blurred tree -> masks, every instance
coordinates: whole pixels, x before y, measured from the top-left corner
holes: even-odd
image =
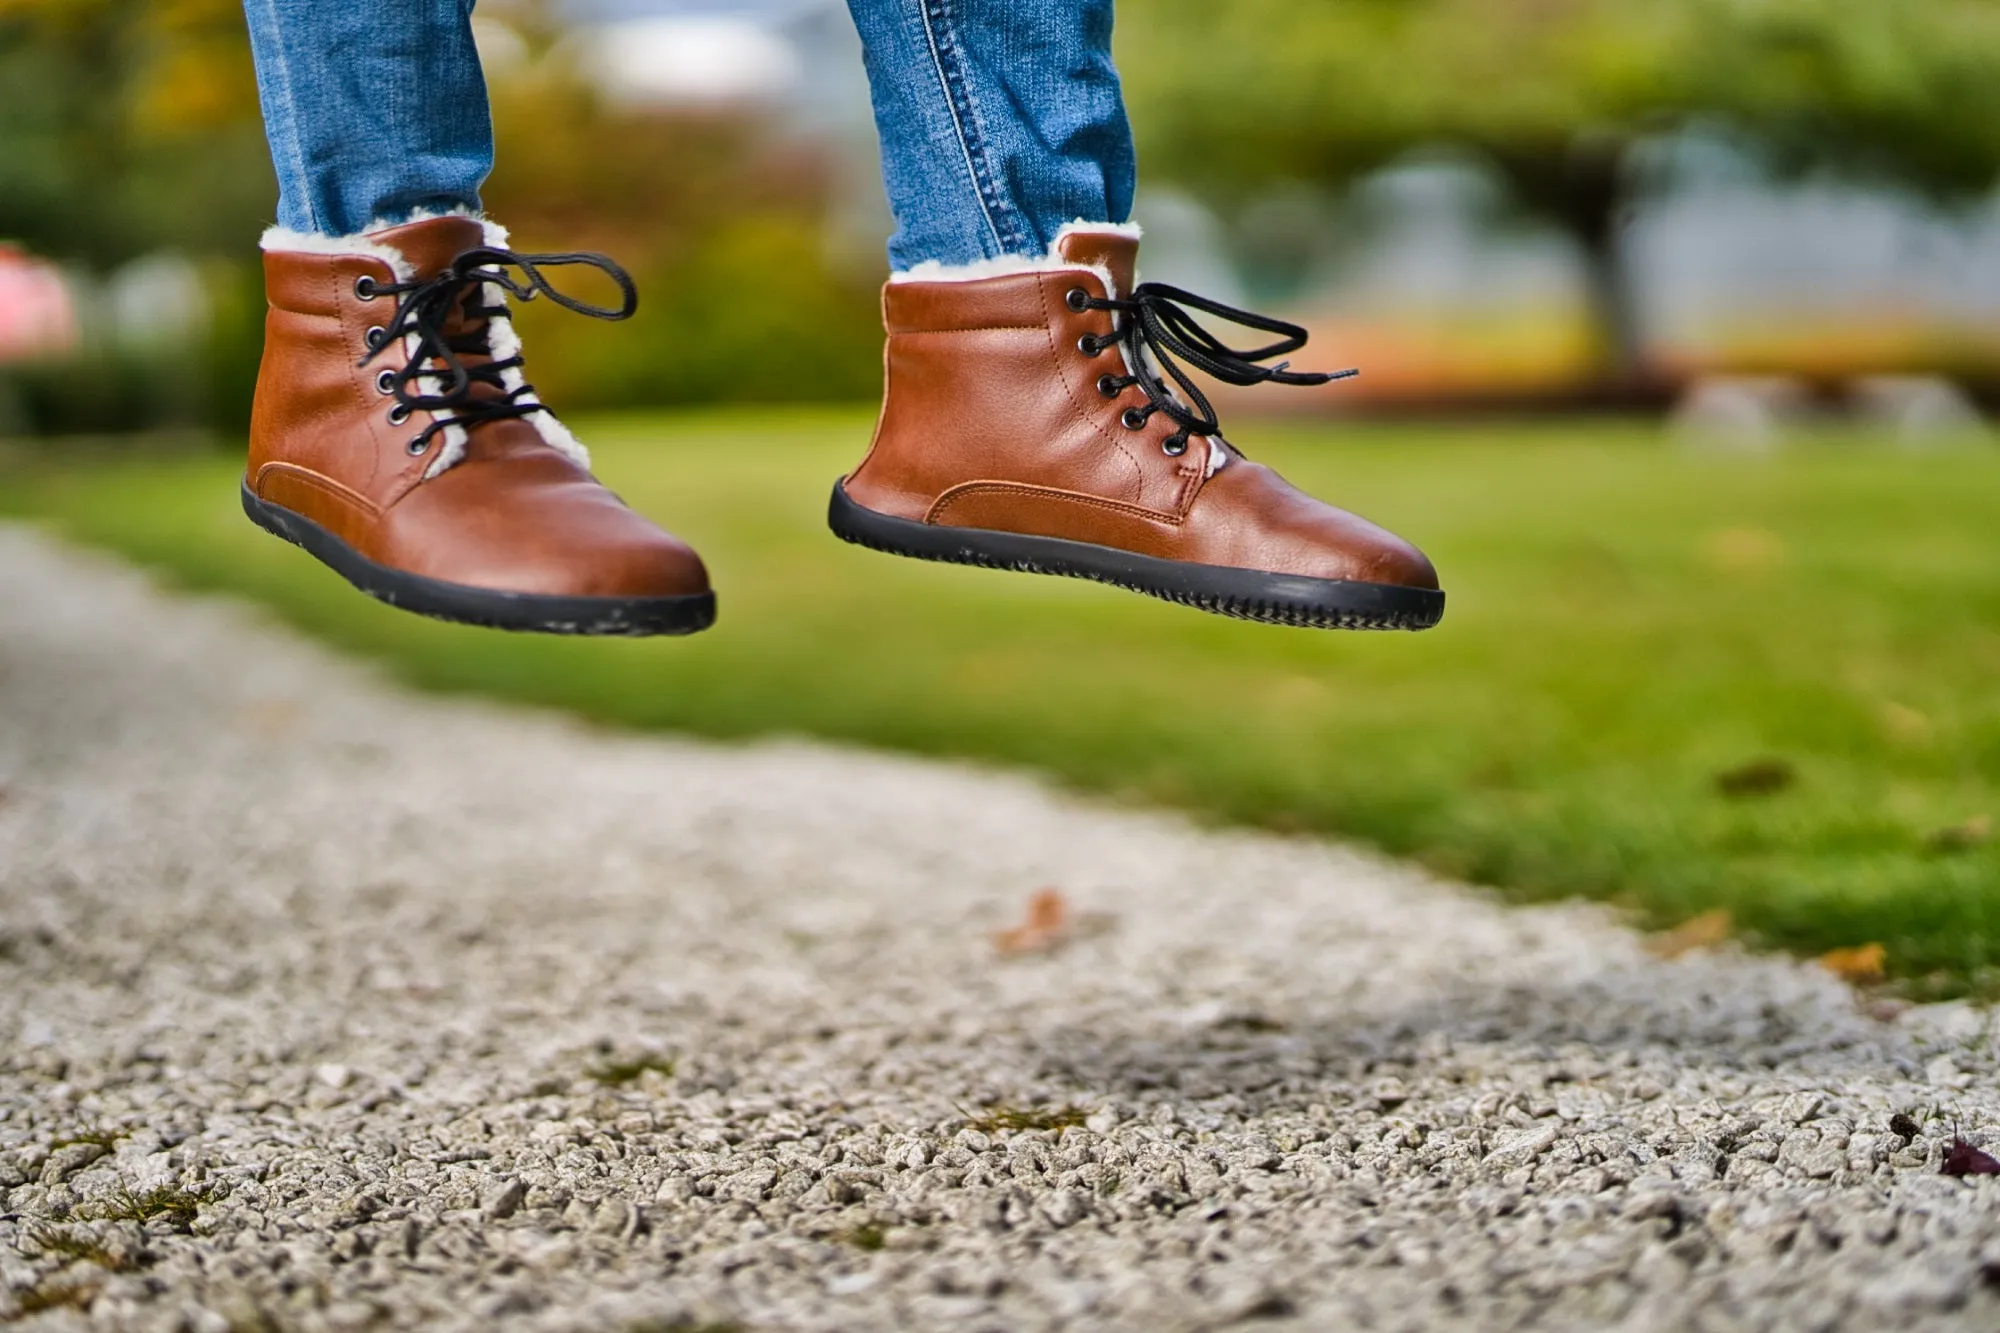
[[[263,310],[252,242],[276,192],[264,150],[240,0],[0,0],[0,237],[99,274],[159,250],[177,250],[197,263],[208,299],[203,340],[145,349],[121,346],[102,326],[70,362],[12,367],[0,394],[25,404],[25,426],[42,432],[102,431],[197,422],[232,430],[247,422]]]
[[[602,249],[630,269],[641,288],[639,311],[628,325],[573,319],[540,303],[521,311],[536,385],[562,407],[721,401],[827,401],[867,397],[879,391],[878,269],[854,272],[832,258],[825,231],[832,165],[824,140],[786,135],[755,107],[668,107],[621,104],[604,98],[540,3],[520,0],[479,10],[485,24],[505,23],[518,42],[489,42],[520,51],[504,68],[495,59],[489,68],[498,157],[484,200],[524,249]]]
[[[824,144],[787,138],[750,107],[695,111],[621,106],[607,101],[571,57],[574,49],[542,0],[488,0],[477,11],[490,48],[499,163],[485,200],[525,249],[605,249],[630,267],[644,290],[638,318],[620,327],[548,315],[545,302],[524,310],[537,382],[566,408],[738,399],[839,399],[872,395],[879,386],[873,272],[854,273],[829,260],[822,227],[829,191]],[[264,311],[254,237],[273,214],[276,191],[258,121],[255,82],[239,0],[0,0],[0,237],[100,274],[164,248],[196,257],[211,306],[207,344],[173,349],[175,366],[141,365],[103,339],[69,364],[10,368],[0,396],[21,400],[31,429],[108,431],[164,422],[161,383],[200,378],[199,413],[230,434],[246,423]]]
[[[239,251],[269,208],[274,189],[261,135],[239,0],[0,0],[0,235],[52,256],[105,266],[163,247],[218,254]]]
[[[1941,193],[1987,188],[2000,172],[2000,6],[1987,0],[1286,0],[1123,0],[1120,19],[1122,65],[1149,176],[1180,182],[1228,211],[1280,180],[1340,183],[1426,144],[1472,146],[1498,166],[1524,204],[1562,224],[1585,254],[1610,378],[1640,374],[1637,314],[1618,252],[1618,232],[1631,187],[1627,149],[1642,136],[1707,119],[1760,145],[1780,169],[1834,168]]]

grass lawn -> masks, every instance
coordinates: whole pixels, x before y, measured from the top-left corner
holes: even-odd
[[[1817,437],[1772,460],[1671,451],[1649,427],[1597,423],[1525,428],[1269,427],[1244,436],[1296,481],[1411,535],[1440,565],[1451,598],[1442,628],[1423,635],[1334,634],[1237,623],[1083,583],[901,561],[837,543],[822,526],[827,490],[866,440],[863,412],[614,417],[584,423],[603,477],[698,545],[714,570],[723,608],[717,629],[688,641],[598,642],[507,636],[428,623],[371,603],[240,516],[235,455],[70,457],[40,446],[0,471],[0,509],[140,560],[184,585],[239,593],[420,685],[550,704],[608,722],[729,737],[789,732],[1036,766],[1080,787],[1273,828],[1347,835],[1527,899],[1582,894],[1627,905],[1658,927],[1722,906],[1752,943],[1810,952],[1880,941],[1892,973],[1921,995],[2000,988],[2000,764],[2000,449],[1900,454],[1858,436]]]

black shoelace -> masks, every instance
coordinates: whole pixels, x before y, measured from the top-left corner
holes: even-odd
[[[461,356],[490,356],[489,320],[510,314],[505,304],[484,304],[484,284],[493,283],[524,303],[543,295],[568,310],[594,318],[618,321],[632,316],[637,306],[636,286],[626,271],[604,255],[587,253],[525,255],[494,247],[478,247],[461,253],[439,274],[421,281],[381,283],[366,275],[356,281],[355,292],[364,299],[387,295],[398,299],[389,323],[369,330],[363,367],[413,333],[418,342],[406,365],[378,376],[377,387],[397,400],[396,421],[418,410],[444,412],[408,443],[409,453],[422,454],[433,436],[452,424],[466,428],[547,410],[527,383],[509,390],[502,374],[523,365],[522,355],[495,358],[468,369]],[[576,264],[599,268],[617,283],[623,299],[618,307],[597,306],[556,290],[541,269]],[[456,305],[469,326],[456,333],[444,332]],[[421,392],[415,381],[427,377],[445,382],[434,394]],[[499,390],[497,395],[472,396],[477,383]],[[519,269],[519,280],[502,269]]]
[[[1072,309],[1110,310],[1119,317],[1109,338],[1086,335],[1080,348],[1091,356],[1123,343],[1130,374],[1100,376],[1099,388],[1108,398],[1135,384],[1145,392],[1148,406],[1127,409],[1122,421],[1130,429],[1140,429],[1155,411],[1167,415],[1179,427],[1162,445],[1169,455],[1184,453],[1191,435],[1219,435],[1217,412],[1187,372],[1189,366],[1225,383],[1241,386],[1269,383],[1313,386],[1357,375],[1355,368],[1326,373],[1290,371],[1288,361],[1262,364],[1300,350],[1307,342],[1307,330],[1295,324],[1225,305],[1165,283],[1139,283],[1129,298],[1095,298],[1082,288],[1071,289],[1067,300]],[[1236,349],[1223,341],[1189,314],[1190,307],[1244,327],[1280,336],[1278,341],[1259,347]],[[1180,391],[1178,397],[1152,366],[1157,361]]]

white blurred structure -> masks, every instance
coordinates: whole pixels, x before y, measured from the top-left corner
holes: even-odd
[[[579,65],[612,100],[627,104],[665,106],[754,104],[773,105],[786,101],[804,76],[801,53],[770,26],[742,16],[688,14],[634,18],[584,27],[570,39]]]
[[[1786,430],[1807,420],[1813,410],[1810,389],[1798,379],[1782,376],[1716,376],[1704,377],[1690,386],[1669,416],[1669,427],[1678,442],[1691,447],[1738,453],[1770,453],[1779,448]]]
[[[211,312],[208,291],[197,268],[184,256],[173,252],[161,252],[135,259],[111,273],[102,293],[105,317],[116,343],[129,351],[163,350],[201,339],[207,333]]]
[[[1905,195],[1824,181],[1782,188],[1755,179],[1687,179],[1637,210],[1626,244],[1651,339],[1670,345],[1700,345],[1738,321],[1786,319],[1821,324],[1894,318],[1973,338],[2000,338],[2000,194],[1973,207],[1949,212]]]
[[[1898,444],[1905,448],[1928,448],[1941,444],[1986,438],[1988,432],[1978,409],[1960,386],[1938,376],[1885,375],[1861,377],[1852,387],[1853,408],[1859,418],[1891,429]]]

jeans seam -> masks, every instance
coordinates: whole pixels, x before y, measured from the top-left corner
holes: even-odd
[[[308,180],[308,172],[299,138],[297,105],[292,88],[292,78],[276,5],[272,0],[261,0],[270,31],[276,39],[274,54],[277,89],[281,101],[286,140],[285,147],[291,157],[295,180],[302,183]],[[304,197],[296,201],[307,216],[312,231],[317,233],[325,230],[324,221],[314,204],[310,190],[304,190]]]
[[[996,186],[987,159],[987,151],[976,108],[967,85],[964,67],[958,56],[957,45],[951,39],[948,0],[919,0],[925,33],[939,82],[952,117],[959,144],[988,231],[1001,254],[1010,253],[1009,241],[1020,243],[1023,238],[1012,211]]]

